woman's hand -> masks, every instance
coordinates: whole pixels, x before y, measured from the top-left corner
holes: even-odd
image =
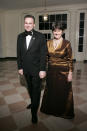
[[[18,70],[18,73],[21,75],[23,75],[23,69],[19,69],[21,70]]]
[[[72,80],[72,72],[69,72],[68,77],[68,82],[71,82]]]

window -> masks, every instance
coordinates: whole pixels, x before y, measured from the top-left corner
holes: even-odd
[[[44,33],[46,40],[52,39],[51,38],[51,34],[49,33]]]
[[[39,30],[51,30],[52,28],[52,23],[56,21],[61,21],[66,27],[67,29],[67,14],[54,14],[52,15],[48,15],[48,19],[45,23],[43,20],[43,16],[41,14],[39,17]]]
[[[85,13],[80,13],[80,17],[79,30],[79,39],[78,50],[79,52],[83,52],[83,45],[84,33],[84,25]]]
[[[39,30],[46,30],[44,31],[48,30],[51,30],[52,28],[52,23],[56,21],[58,21],[62,22],[65,26],[67,29],[67,14],[51,14],[49,15],[48,16],[48,20],[46,22],[43,20],[43,16],[41,15],[39,15]],[[45,33],[45,36],[46,40],[52,39],[51,38],[51,33]],[[65,39],[65,34],[63,36]]]

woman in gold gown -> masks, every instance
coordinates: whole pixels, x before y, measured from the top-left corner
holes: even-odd
[[[70,42],[67,40],[63,39],[62,35],[63,35],[64,28],[61,23],[56,22],[53,26],[52,29],[53,34],[54,38],[55,39],[52,39],[47,42],[48,50],[48,67],[46,81],[46,85],[43,96],[40,111],[46,114],[54,115],[55,116],[62,117],[67,119],[71,119],[74,118],[74,106],[73,99],[72,82],[72,73],[73,69],[72,54],[72,50]]]

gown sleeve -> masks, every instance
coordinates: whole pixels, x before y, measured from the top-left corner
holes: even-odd
[[[67,46],[67,55],[69,67],[69,71],[71,71],[72,73],[73,69],[73,65],[72,52],[71,43],[69,42]]]

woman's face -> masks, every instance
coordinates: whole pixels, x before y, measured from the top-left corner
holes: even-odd
[[[60,39],[62,37],[63,31],[60,29],[56,29],[53,31],[53,35],[55,39]]]

